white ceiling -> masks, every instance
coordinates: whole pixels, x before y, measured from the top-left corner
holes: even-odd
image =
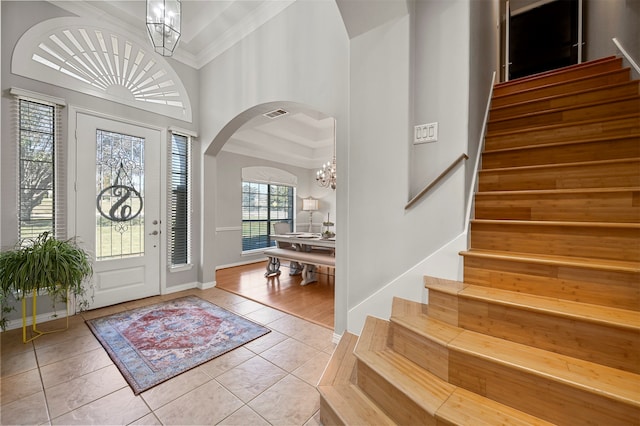
[[[182,14],[181,37],[173,58],[195,68],[200,68],[294,3],[297,0],[182,0]],[[237,131],[222,150],[240,154],[254,156],[307,168],[319,168],[323,162],[330,160],[333,152],[333,120],[315,111],[299,108],[275,119],[261,116],[254,118]],[[146,9],[146,0],[111,1],[97,0],[49,0],[49,2],[82,17],[97,18],[143,39],[148,39],[145,25]]]

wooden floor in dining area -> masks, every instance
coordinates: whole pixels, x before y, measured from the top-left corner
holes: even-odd
[[[318,281],[304,286],[300,286],[301,276],[290,276],[288,267],[282,264],[280,276],[268,278],[264,276],[266,269],[267,261],[240,266],[216,270],[216,284],[217,288],[234,293],[333,330],[334,326],[334,291],[335,277],[332,269],[320,267],[317,275]]]

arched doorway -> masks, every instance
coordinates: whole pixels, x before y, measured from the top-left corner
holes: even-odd
[[[336,191],[318,186],[315,180],[316,171],[333,156],[335,139],[334,118],[324,113],[302,104],[289,102],[273,102],[255,106],[237,115],[226,124],[206,150],[206,161],[212,161],[216,174],[206,179],[204,185],[214,181],[215,220],[212,249],[216,271],[216,285],[226,290],[230,288],[219,280],[225,276],[221,270],[262,261],[266,258],[261,249],[242,245],[245,231],[244,204],[244,183],[242,170],[259,167],[268,170],[280,170],[297,176],[295,191],[294,214],[292,231],[307,230],[309,226],[309,211],[302,211],[302,199],[312,197],[319,200],[318,208],[311,220],[317,227],[319,233],[321,223],[329,218],[334,221],[336,216]],[[260,280],[260,291],[264,291],[265,286],[281,286],[276,289],[282,294],[285,285],[289,285],[287,271],[278,283],[270,283],[260,274],[253,274],[254,279]],[[260,176],[260,184],[266,188],[278,186],[280,182],[277,176]],[[271,304],[276,308],[319,323],[312,318],[305,318],[305,314],[311,311],[310,307],[301,307],[300,313]],[[331,270],[330,278],[331,292],[331,328],[333,325],[333,287],[335,283],[335,276]],[[309,294],[314,291],[312,287],[300,288],[294,277],[293,285]],[[238,293],[269,306],[269,300],[259,300],[249,294]],[[265,223],[263,233],[270,228]],[[268,197],[267,191],[259,197]],[[244,291],[250,287],[243,285]],[[301,303],[305,298],[299,297]],[[210,224],[208,216],[206,222]]]

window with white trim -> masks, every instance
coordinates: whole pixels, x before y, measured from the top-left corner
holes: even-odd
[[[59,238],[66,238],[66,229],[64,215],[64,170],[60,131],[60,105],[36,99],[29,99],[18,96],[16,100],[18,113],[18,207],[18,235],[20,239],[36,237],[45,231]]]
[[[191,264],[191,238],[190,234],[191,216],[191,153],[190,140],[188,136],[172,133],[171,137],[170,168],[170,216],[169,220],[170,228],[169,254],[170,266],[175,267]]]

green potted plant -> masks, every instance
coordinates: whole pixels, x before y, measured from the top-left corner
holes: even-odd
[[[75,239],[60,240],[50,236],[49,232],[44,232],[35,238],[22,240],[11,250],[0,252],[0,301],[6,304],[8,297],[13,296],[19,300],[29,296],[45,293],[49,295],[54,306],[59,302],[66,302],[70,294],[74,295],[79,308],[82,310],[87,308],[89,304],[87,297],[87,283],[93,272],[89,254],[77,245]],[[0,326],[6,326],[6,305],[1,311]]]

